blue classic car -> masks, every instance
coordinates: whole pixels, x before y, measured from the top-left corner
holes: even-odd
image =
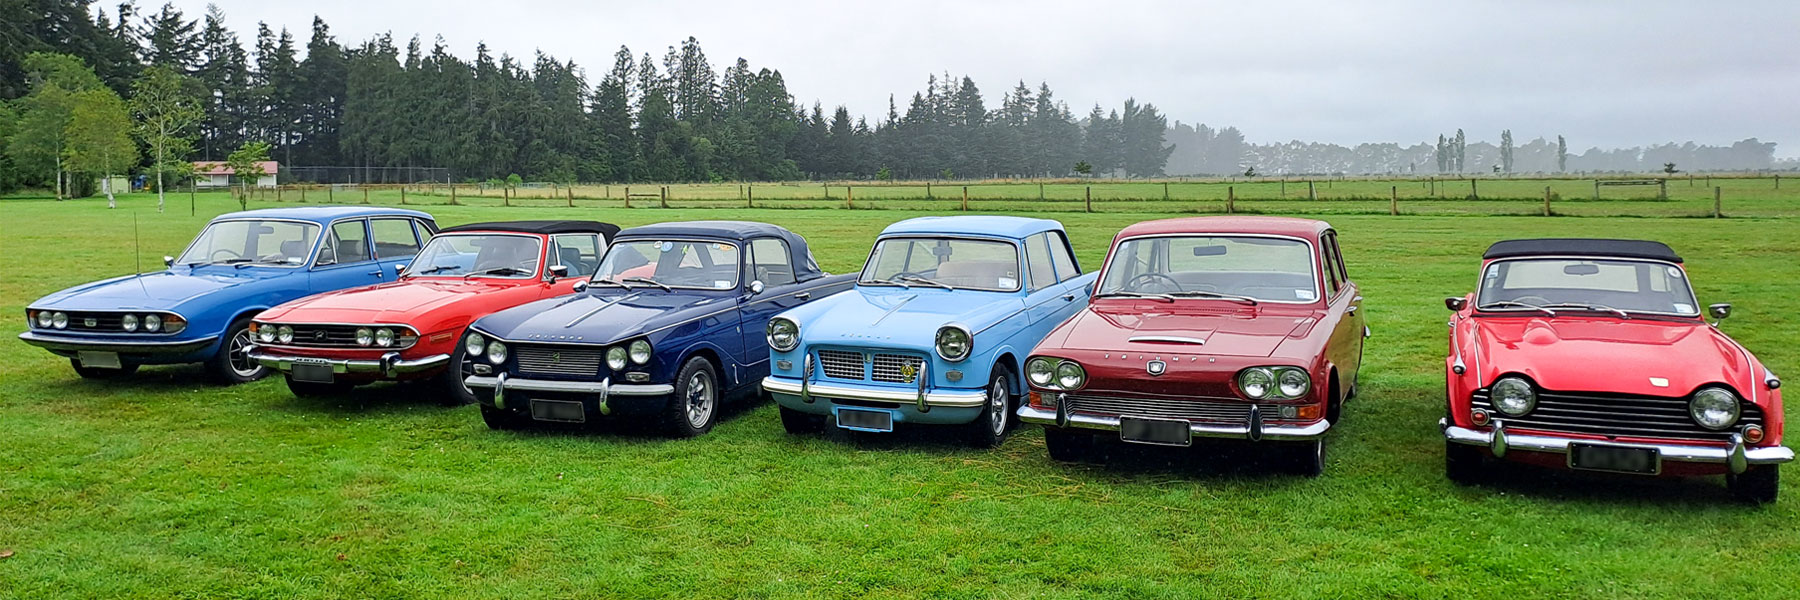
[[[251,344],[251,317],[267,308],[308,295],[390,280],[438,228],[430,215],[416,211],[374,207],[317,207],[254,210],[223,215],[213,219],[179,257],[165,257],[166,270],[104,280],[56,292],[27,305],[28,330],[19,339],[70,359],[76,372],[87,379],[126,376],[145,364],[205,363],[210,376],[224,383],[250,382],[267,374],[267,369],[249,358],[245,348]]]
[[[887,433],[899,422],[963,425],[972,443],[985,448],[1000,444],[1014,423],[1014,399],[1026,388],[1019,368],[1030,350],[1052,329],[1088,304],[1094,276],[1081,274],[1060,222],[1014,217],[964,216],[916,218],[892,224],[878,237],[854,291],[786,312],[769,321],[768,335],[775,369],[763,384],[779,405],[783,424],[790,433],[818,432],[831,415],[839,428]]]
[[[848,289],[854,277],[822,273],[801,236],[775,225],[748,222],[706,221],[656,224],[624,230],[616,236],[592,278],[571,295],[529,303],[488,315],[472,324],[463,340],[465,383],[474,394],[485,422],[493,429],[515,429],[537,421],[584,423],[602,415],[646,415],[660,418],[665,432],[677,438],[703,434],[716,423],[720,402],[734,395],[755,394],[757,383],[769,373],[766,325],[775,314]]]

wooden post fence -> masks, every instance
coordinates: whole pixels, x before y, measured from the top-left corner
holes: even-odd
[[[1546,186],[1544,190],[1544,195],[1543,216],[1549,217],[1553,215],[1551,205],[1551,186]]]
[[[195,193],[197,185],[197,181],[190,183],[190,216],[195,216],[197,213],[197,202]]]
[[[1781,178],[1779,174],[1774,175],[1774,189],[1779,190],[1780,188],[1780,180]]]
[[[1170,199],[1168,183],[1164,182],[1162,185],[1163,189],[1163,200],[1167,201]]]
[[[406,189],[406,185],[402,185],[399,189],[400,195],[400,205],[407,205]]]
[[[301,185],[303,186],[299,186],[300,196],[299,200],[302,204],[306,202],[306,191],[308,186]]]
[[[334,186],[328,184],[324,187],[327,191],[328,195],[327,203],[335,203],[334,198]]]
[[[968,191],[968,186],[962,186],[962,195],[961,210],[965,212],[968,211],[968,204],[969,200]]]
[[[1601,184],[1599,180],[1596,179],[1594,183],[1594,189],[1592,197],[1592,200],[1598,201],[1600,198],[1600,188]]]
[[[661,186],[660,191],[660,204],[661,208],[668,208],[667,199],[668,201],[669,190],[669,186]]]
[[[450,205],[459,205],[457,194],[457,186],[453,184],[449,186],[450,194]]]
[[[1435,198],[1437,195],[1437,189],[1435,176],[1430,177],[1430,195]]]
[[[854,204],[853,187],[846,185],[846,206],[849,208],[854,208]]]
[[[1666,185],[1667,178],[1662,178],[1658,180],[1659,190],[1659,200],[1668,200]]]
[[[1285,187],[1286,181],[1283,177],[1280,182],[1280,193],[1281,197],[1285,198]]]
[[[754,208],[754,199],[753,186],[746,186],[745,189],[747,204],[747,208]]]
[[[1470,178],[1471,190],[1471,199],[1479,201],[1478,181],[1474,178]]]
[[[1091,190],[1091,186],[1087,186],[1085,189],[1085,196],[1086,212],[1091,213],[1093,212],[1092,207]]]
[[[510,191],[511,190],[510,186],[502,186],[503,194],[503,205],[510,208],[510,200],[511,196]]]
[[[1722,188],[1715,185],[1714,192],[1714,201],[1713,218],[1722,218]]]
[[[1308,180],[1308,200],[1316,200],[1316,187],[1314,181]]]
[[[276,202],[282,202],[282,191],[281,186],[277,185],[276,188]]]
[[[1226,206],[1226,214],[1232,214],[1235,212],[1235,190],[1234,186],[1228,186],[1228,192]]]
[[[822,185],[824,192],[825,199],[829,200],[833,198],[830,195],[829,184],[827,183]]]
[[[573,184],[566,189],[567,193],[568,205],[570,208],[574,208],[574,203]]]
[[[630,187],[625,185],[624,190],[624,205],[627,209],[631,208],[630,193]]]
[[[361,187],[363,194],[363,204],[370,204],[369,192],[369,188],[365,185]]]
[[[1390,216],[1398,216],[1397,184],[1396,186],[1391,186],[1390,207]]]
[[[1038,185],[1039,197],[1040,202],[1043,202],[1045,199],[1044,188],[1044,184],[1040,182]],[[1779,189],[1779,176],[1777,176],[1777,189]]]
[[[927,200],[933,200],[934,198],[932,192],[932,186],[931,182],[927,181],[926,184],[926,192]]]

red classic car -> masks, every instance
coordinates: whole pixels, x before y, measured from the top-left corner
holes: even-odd
[[[1323,436],[1341,414],[1343,401],[1353,396],[1367,328],[1359,311],[1359,288],[1347,275],[1332,227],[1322,221],[1269,217],[1205,217],[1150,221],[1127,227],[1115,238],[1089,306],[1048,335],[1027,360],[1028,402],[1017,411],[1023,421],[1043,424],[1049,452],[1057,460],[1078,460],[1098,432],[1110,432],[1127,442],[1187,447],[1195,437],[1280,441],[1291,469],[1312,476],[1323,470]]]
[[[443,388],[442,400],[449,404],[471,403],[473,397],[460,378],[463,349],[458,342],[469,324],[487,314],[547,297],[567,294],[594,272],[619,227],[594,221],[517,221],[470,224],[442,229],[400,273],[398,281],[316,295],[279,305],[260,313],[251,324],[255,343],[249,355],[261,364],[283,372],[290,390],[300,397],[340,392],[357,385],[382,380],[416,380],[436,378]]]
[[[1665,244],[1651,241],[1588,239],[1529,239],[1497,242],[1486,251],[1475,294],[1445,299],[1452,312],[1446,368],[1447,416],[1439,423],[1446,437],[1446,474],[1458,483],[1475,480],[1488,457],[1552,467],[1649,475],[1694,476],[1725,474],[1731,491],[1752,502],[1774,501],[1778,490],[1777,464],[1793,460],[1793,451],[1781,445],[1783,415],[1778,378],[1746,349],[1704,319],[1678,255]],[[1718,320],[1729,315],[1729,304],[1714,304],[1706,310]]]

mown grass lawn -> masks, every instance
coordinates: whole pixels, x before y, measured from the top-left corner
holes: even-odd
[[[1527,236],[1628,236],[1666,240],[1687,258],[1702,302],[1733,302],[1737,313],[1723,325],[1781,374],[1798,374],[1800,247],[1788,219],[1334,216],[1352,274],[1363,286],[1372,329],[1361,393],[1330,440],[1327,472],[1316,480],[1260,473],[1255,452],[1231,445],[1173,452],[1118,449],[1104,462],[1070,466],[1048,460],[1039,431],[1026,428],[997,451],[967,450],[938,432],[916,430],[874,440],[787,437],[770,405],[744,406],[704,438],[671,442],[617,426],[594,432],[499,433],[484,428],[472,407],[445,409],[403,387],[377,386],[330,402],[294,399],[278,380],[224,389],[203,382],[198,367],[147,368],[126,382],[83,382],[60,359],[16,341],[26,303],[55,289],[135,270],[134,227],[146,270],[180,249],[209,216],[237,207],[221,195],[201,196],[199,216],[189,217],[184,195],[159,215],[152,196],[133,195],[109,212],[103,200],[0,202],[0,522],[0,597],[794,597],[1163,597],[1699,597],[1786,598],[1800,596],[1800,473],[1790,472],[1781,502],[1760,508],[1734,503],[1718,480],[1658,480],[1503,469],[1485,486],[1459,487],[1444,480],[1437,419],[1442,409],[1443,297],[1470,289],[1480,251],[1497,239]],[[897,211],[502,208],[431,206],[441,224],[517,218],[590,217],[627,226],[665,220],[730,218],[775,221],[808,236],[825,269],[857,270],[875,233],[892,220],[923,214]],[[1112,235],[1125,224],[1169,214],[1054,214],[1069,227],[1083,266],[1094,269]]]

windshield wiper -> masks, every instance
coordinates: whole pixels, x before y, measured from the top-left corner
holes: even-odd
[[[629,282],[642,283],[656,286],[666,291],[672,291],[672,287],[649,278],[639,276],[627,277],[620,281]]]
[[[453,265],[440,265],[421,270],[412,274],[417,275],[426,275],[446,270],[457,269],[461,267]]]
[[[1561,308],[1573,308],[1593,311],[1614,313],[1623,319],[1629,319],[1631,318],[1626,311],[1608,306],[1598,304],[1576,303],[1557,303],[1546,306]]]
[[[616,286],[624,288],[629,291],[635,289],[633,286],[607,277],[600,277],[592,280],[593,283]]]
[[[897,281],[901,280],[917,282],[918,283],[936,286],[949,290],[955,289],[953,286],[939,281],[920,276],[910,275],[898,276],[894,279]]]
[[[1554,318],[1557,313],[1553,310],[1544,306],[1533,304],[1514,301],[1502,300],[1479,305],[1477,309],[1485,309],[1503,306],[1516,306],[1541,311]]]
[[[475,276],[488,275],[502,275],[528,274],[531,272],[516,267],[506,266],[502,266],[469,273],[464,276],[465,280]]]
[[[1180,297],[1199,297],[1225,299],[1226,300],[1245,303],[1252,306],[1258,305],[1258,301],[1251,297],[1207,291],[1194,290],[1196,291],[1181,291],[1168,294],[1169,296]]]
[[[910,289],[910,285],[903,282],[890,279],[870,279],[868,280],[862,280],[857,283],[862,284],[871,284],[880,285],[897,286]]]
[[[1160,300],[1168,302],[1173,302],[1175,298],[1169,294],[1137,292],[1133,291],[1122,291],[1109,292],[1096,295],[1095,298],[1119,297],[1147,298]]]

